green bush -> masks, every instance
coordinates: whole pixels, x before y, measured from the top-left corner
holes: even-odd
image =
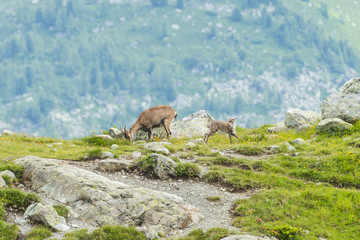
[[[192,163],[178,163],[178,164],[175,169],[176,172],[179,177],[197,177],[200,175],[201,171],[200,167],[196,164]]]
[[[86,229],[83,229],[69,233],[65,234],[64,239],[65,240],[115,240],[119,239],[124,240],[146,240],[145,236],[140,232],[136,231],[134,227],[126,228],[128,227],[118,226],[104,226],[95,230],[92,233],[88,233]]]
[[[206,173],[204,177],[207,181],[212,182],[220,182],[224,181],[225,177],[225,175],[222,171],[218,170],[212,170],[207,173]]]
[[[10,207],[15,208],[20,210],[24,210],[30,205],[35,202],[40,202],[40,197],[37,195],[33,193],[25,193],[20,190],[16,189],[0,189],[0,199],[5,207]]]
[[[16,178],[18,179],[22,179],[23,171],[24,171],[24,167],[19,165],[17,165],[13,163],[2,163],[1,161],[0,166],[0,172],[6,170],[8,170],[14,173]]]
[[[93,149],[95,150],[91,150],[87,152],[86,160],[101,159],[102,157],[102,150],[100,149]]]
[[[301,232],[301,230],[303,229],[294,227],[287,225],[279,225],[281,226],[270,227],[266,227],[266,232],[271,235],[274,236],[280,240],[286,240],[297,239],[297,237]]]
[[[17,239],[19,230],[17,225],[15,224],[10,224],[12,225],[7,224],[4,222],[0,220],[0,240],[15,240]]]
[[[32,229],[27,235],[27,240],[41,240],[46,239],[52,236],[52,232],[47,227],[43,226],[39,226]]]
[[[137,164],[138,167],[140,172],[143,172],[147,174],[153,174],[153,171],[155,167],[155,159],[152,158],[151,155],[147,155],[147,156],[139,160]]]
[[[69,210],[66,206],[62,205],[53,205],[53,208],[56,210],[59,215],[65,218],[67,217],[69,213]]]

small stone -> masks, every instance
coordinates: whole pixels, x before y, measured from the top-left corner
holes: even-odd
[[[196,146],[196,144],[192,142],[190,142],[186,144],[186,146],[187,148],[191,148]]]
[[[302,145],[306,143],[305,140],[302,139],[302,138],[298,138],[291,141],[291,143],[295,145]]]
[[[114,155],[110,152],[105,151],[105,152],[102,153],[102,158],[109,158],[113,159],[114,157]]]
[[[1,134],[3,136],[15,135],[14,134],[12,131],[8,130],[3,130]]]
[[[140,159],[140,158],[142,154],[140,152],[136,151],[134,151],[133,153],[132,151],[131,158],[135,160]]]
[[[14,173],[8,170],[5,170],[0,172],[0,176],[4,176],[3,175],[10,177],[12,181],[15,180],[16,177]]]
[[[110,148],[113,150],[119,149],[119,146],[116,144],[112,144]]]
[[[99,134],[101,135],[96,135],[96,137],[99,137],[106,140],[113,140],[113,138],[109,135]]]

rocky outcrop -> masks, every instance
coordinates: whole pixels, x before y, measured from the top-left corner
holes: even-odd
[[[109,130],[109,134],[112,138],[116,139],[120,139],[124,138],[124,136],[120,130],[116,128],[110,128]]]
[[[24,172],[23,176],[24,184],[30,187],[34,190],[42,193],[64,204],[71,206],[73,212],[77,214],[80,220],[88,222],[94,225],[114,224],[129,225],[133,225],[149,229],[162,229],[170,233],[194,223],[199,215],[198,210],[184,203],[182,199],[178,196],[139,187],[132,186],[116,181],[112,181],[105,177],[96,174],[67,164],[66,162],[52,159],[44,159],[32,156],[28,156],[17,160],[16,163],[24,166]]]
[[[321,120],[321,116],[317,113],[312,111],[305,111],[298,109],[289,109],[286,114],[285,118],[284,123],[287,128],[297,129],[302,127],[303,124],[312,125]]]
[[[321,111],[323,119],[333,118],[337,118],[341,119],[346,122],[350,123],[354,123],[360,119],[360,78],[354,78],[345,83],[338,91],[327,97],[325,101],[321,105]]]
[[[178,121],[173,122],[170,126],[172,133],[172,137],[178,138],[185,137],[190,137],[202,136],[209,131],[209,126],[210,122],[215,119],[208,113],[204,110],[202,110],[185,117]]]
[[[323,120],[317,125],[316,130],[316,132],[319,133],[330,133],[328,134],[342,132],[350,129],[353,125],[342,120],[337,118],[331,118]]]
[[[270,127],[267,129],[267,133],[277,133],[283,131],[287,130],[286,129],[285,124],[281,122],[282,123],[278,123],[274,125],[276,126]]]
[[[151,154],[150,157],[154,162],[154,172],[156,176],[157,176],[161,179],[167,179],[171,177],[176,177],[177,175],[175,169],[178,164],[172,159],[168,157],[163,156],[159,154]]]
[[[27,208],[24,214],[24,217],[32,220],[38,222],[42,223],[53,228],[58,231],[66,231],[70,229],[70,227],[66,225],[66,221],[64,217],[58,215],[58,214],[54,208],[50,205],[45,205],[45,206],[40,203],[34,203]]]

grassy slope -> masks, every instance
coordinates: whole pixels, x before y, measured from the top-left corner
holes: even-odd
[[[316,239],[321,236],[330,239],[351,239],[359,237],[360,233],[358,229],[360,208],[360,197],[358,189],[360,188],[360,149],[350,141],[360,138],[360,125],[356,125],[352,133],[342,136],[316,136],[314,128],[305,133],[283,132],[276,135],[265,134],[266,127],[255,129],[237,129],[240,139],[229,145],[227,136],[220,134],[210,137],[208,145],[199,145],[187,151],[186,145],[189,139],[171,139],[172,145],[167,146],[172,153],[179,153],[181,157],[197,157],[197,164],[207,164],[211,170],[204,177],[208,181],[223,185],[234,191],[253,190],[258,190],[250,199],[240,200],[236,202],[234,225],[240,227],[245,231],[257,234],[274,234],[278,236],[283,232],[290,231],[292,226],[296,230],[309,230],[308,234],[302,232],[301,239]],[[43,157],[76,160],[85,159],[98,150],[113,152],[116,156],[127,155],[136,150],[145,154],[149,153],[139,145],[121,141],[108,142],[92,137],[75,140],[69,140],[29,137],[19,134],[15,136],[0,136],[0,152],[1,166],[12,159],[28,155],[34,155]],[[295,148],[296,156],[280,144],[285,141],[289,142],[299,137],[309,141],[305,144]],[[267,147],[274,144],[281,145],[278,153],[263,158],[253,158],[250,156],[260,156],[266,152]],[[224,157],[212,149],[227,150],[244,156],[236,158]],[[117,150],[111,150],[110,145],[116,143],[121,147]],[[55,142],[63,142],[63,145],[55,147]],[[52,148],[47,144],[53,144]]]

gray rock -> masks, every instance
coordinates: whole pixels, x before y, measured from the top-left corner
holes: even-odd
[[[171,177],[171,176],[176,177],[177,175],[176,171],[175,170],[177,163],[172,159],[159,154],[151,154],[150,158],[151,158],[154,160],[155,164],[154,171],[156,175],[157,176],[161,179],[167,179]]]
[[[341,119],[346,122],[350,123],[354,123],[360,119],[360,78],[354,78],[345,83],[338,91],[327,97],[325,101],[321,105],[321,111],[323,119],[333,118],[337,118]]]
[[[169,150],[162,145],[164,144],[157,142],[149,142],[151,143],[146,143],[144,146],[144,148],[154,152],[157,152],[162,153],[167,155],[170,154]]]
[[[13,135],[16,133],[11,132],[13,131],[7,130],[3,130],[1,134],[2,136],[6,136]]]
[[[142,157],[141,156],[142,154],[140,152],[136,151],[134,151],[133,153],[132,151],[131,158],[135,160],[136,160]]]
[[[133,163],[133,161],[131,161],[124,159],[119,160],[115,159],[106,159],[98,162],[98,169],[102,171],[114,171],[129,170],[129,169]]]
[[[110,152],[106,151],[102,153],[102,158],[108,158],[113,159],[114,157],[114,155]]]
[[[64,217],[59,216],[55,209],[50,205],[45,205],[45,206],[40,203],[34,203],[29,206],[26,210],[23,217],[31,219],[35,221],[40,222],[57,230],[58,231],[66,231],[70,229],[70,227],[66,225],[66,222]]]
[[[287,150],[291,152],[295,150],[295,147],[291,146],[291,144],[287,142],[283,142],[279,145],[281,146],[279,147],[284,146],[288,149]]]
[[[136,227],[155,227],[161,224],[167,233],[171,233],[194,223],[199,219],[195,216],[199,213],[190,209],[187,204],[179,197],[174,195],[160,192],[145,188],[127,185],[118,181],[113,181],[103,176],[70,165],[65,162],[53,159],[44,159],[32,156],[28,156],[23,158],[15,160],[16,164],[24,165],[24,183],[33,190],[40,192],[49,198],[55,199],[58,201],[71,207],[73,215],[80,220],[96,226],[108,224],[113,225],[125,225],[132,224]],[[161,219],[155,217],[161,215]]]
[[[185,137],[196,137],[200,136],[203,137],[209,130],[209,126],[210,122],[215,119],[208,113],[204,110],[202,110],[185,117],[178,121],[173,122],[170,126],[170,128],[172,132],[172,137],[178,138]]]
[[[268,150],[272,153],[278,152],[280,147],[279,145],[270,145],[269,147],[268,145]]]
[[[14,181],[16,177],[14,173],[8,170],[5,170],[0,172],[0,176],[1,176],[5,175],[10,177],[12,181]]]
[[[190,142],[186,144],[186,146],[187,148],[191,148],[196,146],[196,144],[192,142]]]
[[[192,139],[194,140],[190,141],[196,144],[205,144],[205,142],[203,138],[195,138],[197,139]]]
[[[124,136],[120,130],[116,128],[110,128],[109,130],[109,134],[112,138],[117,139],[123,139],[124,137]]]
[[[333,133],[342,132],[350,129],[353,125],[342,120],[338,118],[330,118],[328,119],[322,120],[316,127],[316,132],[319,133]]]
[[[301,138],[298,138],[291,141],[291,143],[295,145],[302,145],[306,143],[306,141]]]
[[[270,238],[266,236],[262,237],[258,236],[244,235],[232,235],[234,236],[230,236],[223,238],[220,239],[223,240],[272,240],[277,238]]]
[[[271,127],[270,126],[267,130],[267,133],[276,133],[281,132],[287,130],[287,129],[284,124],[285,123],[277,123],[275,126]]]
[[[110,148],[114,150],[119,149],[119,146],[116,144],[112,144]]]
[[[99,137],[106,140],[113,140],[113,139],[110,135],[100,134],[101,135],[96,135],[96,137]]]
[[[8,187],[4,179],[0,176],[0,188],[8,188]]]
[[[317,113],[312,111],[305,111],[298,109],[289,109],[286,114],[284,122],[285,126],[289,128],[297,129],[301,126],[305,124],[307,124],[312,125],[321,120],[321,116]]]
[[[310,130],[311,129],[311,125],[309,124],[304,124],[300,125],[297,129],[297,132],[305,132]]]

